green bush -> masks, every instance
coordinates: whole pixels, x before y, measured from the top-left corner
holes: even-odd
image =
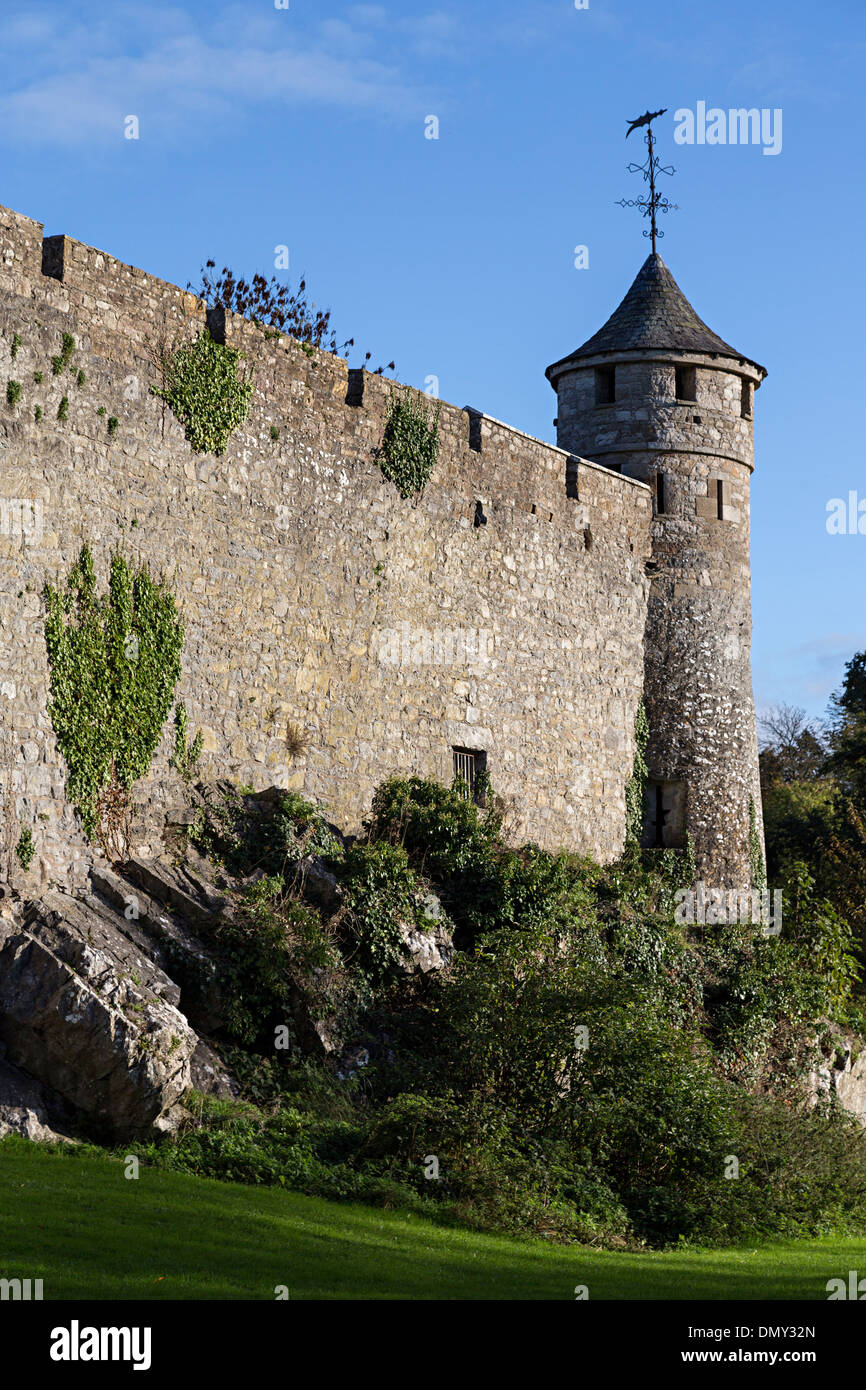
[[[252,394],[252,382],[238,378],[238,369],[243,355],[237,350],[215,342],[206,329],[193,344],[182,346],[162,360],[163,382],[161,386],[152,386],[151,391],[166,402],[184,428],[187,440],[196,452],[222,454],[231,434],[247,417]]]
[[[404,499],[423,490],[430,478],[438,458],[439,446],[439,402],[435,405],[431,418],[415,393],[407,388],[400,393],[392,389],[390,407],[379,452],[379,462],[384,476],[393,482]]]
[[[340,874],[349,916],[343,928],[347,960],[374,986],[393,973],[407,954],[402,933],[406,926],[426,926],[420,904],[421,892],[415,875],[409,865],[405,849],[384,842],[377,842],[371,845],[357,844],[347,849]]]
[[[830,1106],[807,1115],[798,1070],[823,1020],[847,1016],[857,975],[850,933],[802,869],[788,877],[782,936],[766,937],[752,925],[692,926],[676,921],[677,889],[694,881],[690,852],[642,853],[633,845],[620,862],[604,867],[568,855],[504,843],[501,809],[492,795],[483,807],[434,782],[391,778],[376,790],[364,837],[346,845],[313,804],[296,794],[231,794],[204,815],[196,842],[246,885],[215,936],[226,997],[232,1000],[230,1060],[250,1105],[203,1108],[187,1130],[154,1146],[153,1161],[240,1181],[281,1183],[324,1195],[402,1204],[478,1228],[514,1230],[609,1244],[726,1243],[866,1228],[866,1139]],[[455,924],[459,952],[448,971],[415,979],[402,970],[404,926],[424,927],[427,884],[432,883]],[[321,1020],[369,1058],[351,1072],[339,1054],[323,1064],[304,1057],[301,1017]],[[336,876],[338,891],[327,922],[303,900],[303,863],[312,853]],[[294,1030],[291,1049],[276,1056],[271,1028],[283,1020]]]
[[[311,1022],[324,1019],[339,1003],[345,974],[337,951],[317,912],[289,895],[281,877],[264,877],[248,885],[233,914],[218,920],[213,939],[219,953],[219,986],[227,1008],[227,1029],[231,1036],[246,1045],[273,1048],[275,1026],[286,1026],[294,1037],[295,1003],[299,994],[303,995]]]
[[[315,856],[331,865],[338,864],[343,854],[342,840],[337,831],[329,825],[318,808],[294,792],[283,791],[265,796],[238,791],[226,793],[220,802],[211,804],[201,822],[192,832],[194,842],[230,872],[241,877],[257,872],[280,877],[289,885],[297,878],[302,860],[309,856]]]
[[[457,927],[458,938],[466,945],[482,932],[505,926],[527,925],[577,911],[586,898],[582,873],[566,854],[552,855],[531,844],[517,850],[507,849],[501,840],[502,814],[494,797],[484,809],[462,796],[458,787],[446,788],[430,780],[394,778],[377,788],[367,829],[370,840],[386,839],[405,848],[412,866],[432,879]]]

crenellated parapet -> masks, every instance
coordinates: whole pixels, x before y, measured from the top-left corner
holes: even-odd
[[[86,539],[103,581],[115,546],[170,577],[185,611],[186,642],[179,696],[205,741],[201,775],[297,789],[321,801],[346,828],[358,828],[377,782],[398,772],[451,780],[457,751],[485,760],[493,785],[511,803],[517,832],[552,847],[563,845],[610,860],[622,847],[635,714],[642,688],[653,490],[645,483],[517,431],[478,410],[440,403],[438,462],[422,495],[404,501],[376,462],[396,384],[231,314],[216,313],[195,296],[66,236],[43,237],[41,224],[0,208],[0,708],[4,813],[12,827],[31,826],[43,877],[71,878],[84,851],[64,798],[64,771],[49,721],[41,591],[68,571]],[[195,453],[170,409],[150,389],[159,382],[159,353],[195,339],[204,329],[241,351],[254,388],[249,414],[220,455]],[[142,837],[172,794],[168,729],[149,781],[140,788]],[[305,731],[307,752],[290,753],[285,732],[290,721]],[[71,359],[56,376],[51,366],[67,334],[75,341]],[[5,401],[8,380],[19,383],[20,399]]]

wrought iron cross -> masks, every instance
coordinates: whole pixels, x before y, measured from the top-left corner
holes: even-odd
[[[656,254],[656,239],[664,236],[664,231],[657,228],[657,213],[678,210],[678,205],[671,203],[666,196],[656,190],[655,178],[657,173],[673,175],[675,171],[673,166],[663,165],[655,154],[652,121],[665,113],[666,108],[655,112],[647,112],[639,118],[629,121],[626,139],[636,128],[647,126],[645,141],[649,155],[643,164],[631,162],[627,167],[630,173],[642,173],[645,182],[649,182],[649,197],[644,195],[636,199],[619,199],[617,204],[626,207],[638,207],[644,216],[650,217],[650,230],[644,230],[643,235],[652,237],[652,254]]]

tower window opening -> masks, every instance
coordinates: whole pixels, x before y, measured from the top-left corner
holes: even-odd
[[[741,385],[741,418],[751,418],[752,414],[752,383],[742,378]]]
[[[487,756],[485,751],[454,747],[453,752],[453,760],[454,778],[461,795],[467,800],[483,805],[486,798],[487,780]]]
[[[677,366],[675,370],[675,392],[677,401],[695,402],[697,398],[696,387],[696,368],[692,366]]]
[[[682,848],[685,843],[685,789],[683,784],[658,780],[651,780],[646,783],[644,794],[644,819],[641,843],[643,848],[649,849],[668,848]]]
[[[595,397],[596,405],[609,404],[614,402],[616,398],[615,385],[615,366],[606,366],[595,368]]]
[[[663,847],[665,843],[664,836],[664,825],[667,815],[664,806],[663,786],[658,784],[653,788],[654,798],[654,831],[655,847]]]
[[[665,485],[666,481],[664,472],[657,472],[655,476],[656,482],[656,515],[664,515],[666,512],[666,490]]]
[[[719,520],[724,520],[724,511],[726,499],[725,494],[725,481],[719,478],[716,483],[717,516]]]

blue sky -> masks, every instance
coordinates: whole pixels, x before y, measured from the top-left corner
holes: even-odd
[[[860,414],[864,379],[863,276],[866,7],[861,0],[727,0],[718,6],[678,0],[592,0],[579,11],[572,0],[462,0],[458,3],[336,3],[308,0],[154,4],[32,0],[4,16],[0,73],[0,202],[169,280],[185,285],[209,256],[240,271],[272,270],[276,245],[289,246],[292,278],[305,271],[315,300],[332,308],[336,331],[419,387],[435,374],[443,399],[475,406],[550,440],[556,401],[542,371],[600,327],[624,293],[648,251],[639,216],[614,204],[640,187],[624,166],[642,147],[623,140],[627,120],[648,108],[669,108],[657,127],[660,152],[678,171],[665,189],[682,210],[668,216],[660,250],[696,310],[720,335],[770,369],[756,400],[757,466],[753,481],[754,678],[758,706],[785,701],[820,715],[852,652],[866,646],[863,588],[866,535],[828,535],[826,502],[866,490]],[[708,106],[782,109],[782,151],[766,156],[758,145],[675,145],[674,111]],[[574,246],[589,247],[589,269],[574,269]],[[128,115],[139,117],[139,140],[123,138]],[[425,118],[438,117],[439,139],[425,139]]]

